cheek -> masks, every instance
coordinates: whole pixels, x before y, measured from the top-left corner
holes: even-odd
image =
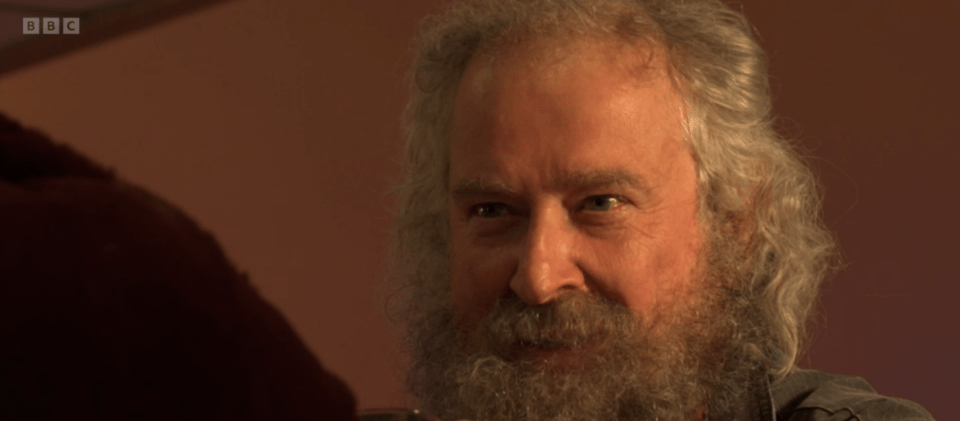
[[[601,285],[612,297],[626,306],[642,320],[650,318],[662,294],[662,268],[661,257],[657,255],[659,251],[651,248],[649,242],[635,240],[625,244],[621,244],[600,254],[602,262],[601,266],[609,270],[608,274],[598,274],[597,281],[601,284],[608,283],[608,285]]]
[[[474,246],[455,230],[452,234],[451,265],[451,291],[453,308],[461,326],[471,328],[477,325],[490,310],[498,299],[504,295],[509,286],[509,281],[512,275],[510,262],[507,254],[501,251]]]
[[[601,283],[608,279],[607,288],[611,294],[634,312],[642,320],[652,321],[658,318],[661,309],[670,308],[673,302],[684,295],[693,279],[697,265],[701,241],[699,237],[699,232],[689,220],[679,224],[664,220],[654,229],[649,229],[621,246],[607,249],[598,256],[598,260],[604,262],[600,266],[609,269],[608,276],[599,275],[597,281]]]

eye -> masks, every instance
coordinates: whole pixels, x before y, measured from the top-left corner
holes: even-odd
[[[609,211],[621,204],[621,200],[617,196],[609,195],[602,195],[598,196],[593,196],[588,198],[585,202],[583,206],[584,209],[590,211]]]
[[[505,204],[501,203],[482,203],[484,204],[475,205],[471,210],[471,216],[475,216],[483,218],[493,218],[507,215],[509,210]]]

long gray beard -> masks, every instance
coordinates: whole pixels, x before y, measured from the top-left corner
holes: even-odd
[[[578,293],[544,305],[528,306],[515,297],[501,300],[474,333],[460,333],[450,308],[423,318],[413,334],[412,364],[408,383],[425,410],[442,420],[535,421],[694,420],[701,411],[711,420],[733,420],[751,385],[765,370],[753,356],[764,325],[751,304],[756,301],[729,290],[704,287],[690,303],[696,304],[680,309],[660,309],[665,316],[646,327],[624,306],[587,293]],[[517,357],[524,346],[569,349],[589,348],[589,352],[576,353],[576,364],[570,365]]]

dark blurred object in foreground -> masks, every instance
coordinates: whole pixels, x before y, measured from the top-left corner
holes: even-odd
[[[197,419],[214,420],[355,420],[355,401],[347,386],[323,369],[280,313],[261,298],[246,278],[233,267],[213,238],[179,210],[147,192],[129,184],[66,147],[0,116],[0,361],[0,420],[53,419],[145,420]]]

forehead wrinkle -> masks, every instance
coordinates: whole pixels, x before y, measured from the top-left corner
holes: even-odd
[[[639,175],[624,169],[613,169],[609,170],[591,170],[566,173],[560,176],[557,181],[547,186],[548,190],[570,191],[590,189],[596,187],[611,186],[624,187],[643,192],[649,192],[651,188],[644,178]],[[524,189],[496,176],[481,175],[462,178],[450,187],[450,193],[455,197],[489,194],[501,194],[513,196],[520,196]]]
[[[601,170],[579,171],[566,174],[560,178],[558,185],[559,189],[564,190],[580,190],[587,189],[591,187],[610,186],[627,187],[636,190],[645,192],[650,190],[650,187],[644,178],[639,175],[624,169],[612,169],[608,170]]]

